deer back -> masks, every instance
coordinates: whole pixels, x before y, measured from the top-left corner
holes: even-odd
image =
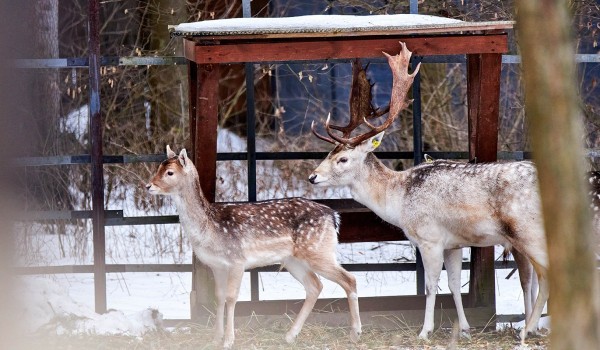
[[[415,232],[424,227],[432,227],[451,232],[457,245],[466,244],[484,246],[494,244],[500,244],[505,240],[522,239],[516,235],[524,231],[521,225],[531,225],[537,229],[541,227],[541,207],[538,190],[536,169],[532,163],[527,161],[519,162],[471,164],[444,160],[439,160],[429,163],[425,163],[405,171],[404,182],[401,186],[404,192],[403,206],[399,210],[404,213],[405,221],[402,225],[410,232]]]

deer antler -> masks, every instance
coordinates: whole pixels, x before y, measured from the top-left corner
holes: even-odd
[[[353,67],[352,81],[349,101],[350,123],[344,127],[334,125],[330,125],[330,128],[336,130],[341,131],[344,137],[349,137],[352,131],[362,124],[364,117],[375,113],[375,109],[372,104],[372,88],[373,86],[368,79],[366,73],[367,66],[363,68],[363,67],[358,59],[353,62],[352,69]]]
[[[364,69],[357,58],[353,63],[352,83],[349,102],[350,110],[350,120],[347,126],[330,125],[330,113],[328,116],[325,125],[329,137],[318,134],[315,129],[314,120],[311,126],[312,132],[319,138],[325,141],[335,144],[341,142],[335,134],[330,131],[333,129],[342,132],[342,137],[346,138],[350,136],[353,130],[363,123],[364,116],[369,115],[373,115],[377,113],[376,109],[372,105],[371,101],[372,91],[372,85],[369,81],[366,74],[366,66]]]
[[[388,128],[398,116],[400,112],[410,104],[412,100],[407,101],[406,96],[420,67],[420,62],[412,74],[408,74],[408,67],[412,52],[407,49],[404,43],[400,42],[402,49],[398,55],[392,56],[384,52],[393,74],[393,83],[389,107],[378,110],[373,107],[371,101],[371,90],[372,86],[366,77],[365,69],[356,61],[353,67],[353,80],[350,101],[350,122],[344,127],[329,124],[329,115],[325,124],[329,137],[319,135],[312,124],[311,129],[317,137],[331,143],[338,143],[353,147]],[[364,123],[371,129],[367,132],[350,138],[351,132]],[[383,124],[376,126],[367,121],[381,116],[387,112],[388,117]],[[342,132],[342,136],[335,135],[334,129]]]

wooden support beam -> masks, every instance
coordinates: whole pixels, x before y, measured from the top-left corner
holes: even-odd
[[[470,159],[476,158],[477,162],[492,162],[497,160],[498,126],[501,61],[501,54],[472,54],[467,56],[467,84],[469,147]],[[472,248],[471,255],[471,261],[478,264],[472,263],[470,271],[470,284],[469,291],[470,299],[468,305],[472,307],[495,305],[494,247],[486,248]]]
[[[501,54],[474,54],[472,55],[467,55],[467,89],[469,144],[470,159],[477,157],[477,162],[493,162],[497,160],[499,102],[500,86],[501,64]]]
[[[190,127],[192,154],[192,159],[198,170],[201,188],[206,198],[211,202],[215,202],[216,184],[217,135],[218,115],[218,86],[220,75],[219,65],[199,65],[191,62],[189,66],[190,86]],[[190,296],[191,316],[193,320],[200,318],[215,306],[214,283],[214,278],[211,270],[194,257],[192,280],[192,291]]]
[[[219,65],[206,64],[208,65],[197,65],[196,73],[195,100],[195,117],[193,121],[194,125],[190,125],[193,147],[193,161],[198,170],[201,187],[205,196],[210,202],[214,202],[216,190],[216,171],[217,149],[218,104],[219,103],[218,92],[218,87],[220,75],[220,69]]]
[[[215,42],[212,46],[210,42],[205,42],[201,45],[190,39],[184,39],[184,52],[187,59],[200,64],[213,63],[262,62],[311,60],[365,58],[382,58],[382,52],[393,54],[399,51],[398,41],[405,42],[414,55],[422,56],[429,55],[444,55],[486,53],[498,54],[507,52],[507,34],[496,34],[494,35],[442,36],[413,37],[401,36],[388,36],[349,38],[304,38],[284,40],[260,41],[235,40]]]

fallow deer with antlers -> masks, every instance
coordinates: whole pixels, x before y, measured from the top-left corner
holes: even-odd
[[[312,309],[322,289],[318,274],[340,285],[347,293],[351,320],[351,339],[357,341],[361,332],[357,291],[355,278],[338,264],[336,257],[337,237],[340,223],[338,214],[329,207],[301,198],[295,198],[247,203],[209,203],[202,193],[196,168],[183,148],[177,156],[167,145],[167,159],[161,163],[157,172],[146,186],[151,194],[169,195],[173,198],[184,230],[188,235],[197,258],[212,269],[215,282],[216,308],[215,342],[223,341],[224,348],[230,348],[234,341],[234,311],[243,274],[246,269],[279,263],[306,288],[306,299],[291,328],[286,335],[286,341],[293,343]],[[225,306],[227,310],[226,330],[223,327]]]
[[[422,255],[426,276],[426,306],[424,324],[418,337],[427,339],[434,326],[434,306],[438,282],[444,260],[449,278],[449,286],[456,304],[460,329],[468,336],[469,325],[464,314],[460,292],[461,248],[468,246],[485,247],[499,244],[512,247],[524,257],[520,265],[528,266],[531,262],[539,278],[539,293],[522,333],[522,338],[535,329],[548,297],[547,268],[548,262],[535,167],[529,162],[491,163],[471,164],[441,160],[425,163],[404,171],[394,171],[386,167],[372,152],[381,142],[384,132],[410,103],[406,97],[420,65],[410,75],[407,70],[412,53],[401,43],[401,52],[395,56],[385,54],[393,74],[393,82],[389,107],[381,110],[374,109],[370,100],[370,82],[353,84],[351,95],[350,123],[344,127],[331,125],[328,117],[325,125],[328,136],[318,134],[313,121],[312,131],[319,138],[336,146],[309,177],[310,183],[321,186],[348,186],[355,200],[366,206],[384,220],[402,229],[407,237],[418,247]],[[375,126],[369,120],[383,115],[387,111],[389,116],[381,125]],[[362,124],[366,125],[367,131],[354,137],[350,134]],[[367,96],[354,96],[359,93]]]

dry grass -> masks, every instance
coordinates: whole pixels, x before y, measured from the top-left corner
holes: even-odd
[[[548,349],[548,338],[540,336],[528,338],[526,347],[521,347],[517,336],[518,332],[512,328],[501,331],[485,332],[473,331],[471,340],[457,339],[456,332],[451,330],[439,329],[434,333],[430,342],[425,342],[417,339],[417,329],[405,327],[390,329],[365,327],[360,341],[355,344],[348,339],[348,330],[344,327],[331,327],[307,323],[294,344],[288,345],[283,339],[288,327],[286,321],[263,327],[240,326],[236,330],[236,338],[235,349],[326,349],[330,350],[347,349],[515,349]],[[26,349],[219,349],[212,342],[212,329],[203,325],[188,324],[172,330],[148,333],[142,337],[86,335],[40,336],[28,339]]]

